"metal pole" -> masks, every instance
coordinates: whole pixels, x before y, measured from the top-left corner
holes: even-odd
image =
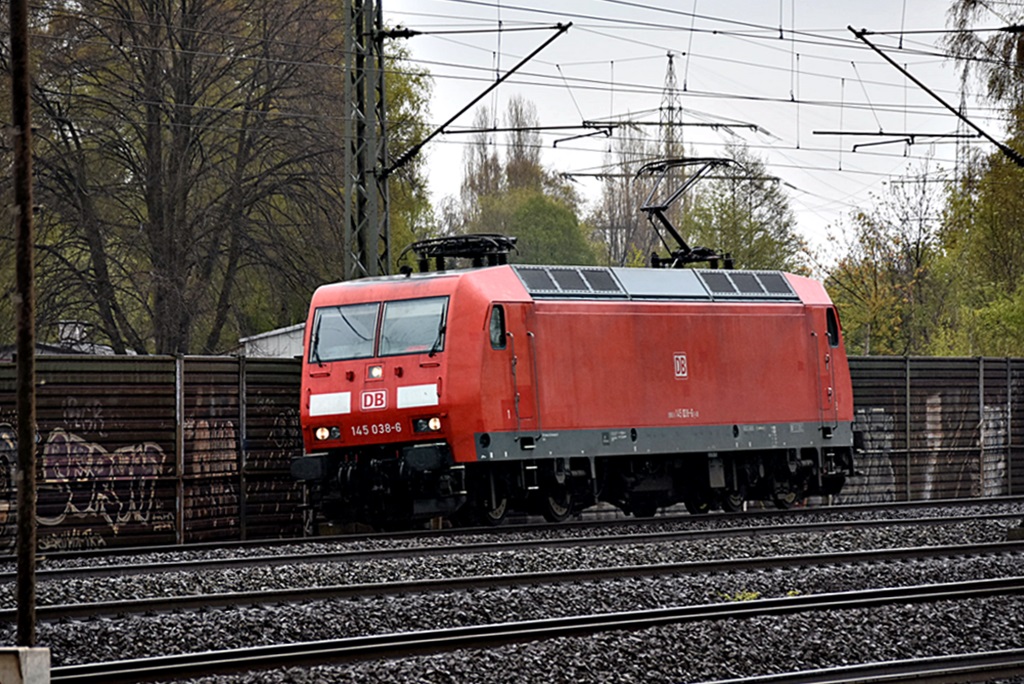
[[[979,413],[978,434],[979,456],[979,496],[985,496],[986,489],[985,474],[986,443],[985,438],[985,360],[983,356],[978,358],[979,387]]]
[[[906,484],[906,501],[912,501],[911,474],[911,386],[911,361],[909,355],[905,359],[905,439],[906,455],[905,462]]]
[[[247,530],[248,503],[247,498],[247,481],[246,474],[248,437],[247,426],[247,371],[246,356],[238,356],[238,370],[239,412],[238,417],[239,425],[236,438],[238,453],[237,466],[238,470],[240,537],[243,541],[248,539]]]
[[[1011,358],[1007,356],[1006,361],[1006,451],[1007,485],[1007,494],[1011,496],[1014,495],[1013,467],[1014,458],[1013,421],[1013,362]]]
[[[174,356],[175,382],[175,476],[176,498],[176,544],[184,544],[186,539],[185,496],[185,436],[184,427],[185,379],[184,358],[181,354]]]
[[[10,0],[12,88],[12,121],[13,125],[16,244],[17,372],[17,418],[18,466],[16,478],[18,512],[17,517],[17,646],[34,647],[36,640],[36,522],[37,486],[36,463],[35,328],[34,249],[28,25],[26,0]]]

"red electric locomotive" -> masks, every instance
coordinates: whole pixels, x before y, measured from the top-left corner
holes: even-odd
[[[500,265],[475,269],[382,277],[325,285],[314,293],[307,322],[302,375],[301,419],[306,454],[293,462],[293,475],[310,483],[316,505],[329,519],[356,519],[376,523],[458,515],[480,522],[499,523],[512,508],[560,520],[602,500],[641,517],[680,501],[695,513],[719,506],[732,511],[748,500],[768,500],[784,507],[805,496],[837,493],[853,467],[852,396],[849,372],[835,308],[819,282],[782,272],[686,269]]]

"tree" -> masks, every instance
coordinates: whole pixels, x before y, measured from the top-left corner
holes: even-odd
[[[938,353],[1019,355],[1024,353],[1024,175],[1024,171],[999,150],[988,154],[961,155],[960,177],[949,186],[941,236],[945,272],[951,285],[949,300],[951,310],[943,321],[933,349]],[[976,0],[954,0],[949,11],[949,23],[954,30],[944,41],[962,69],[963,88],[967,89],[977,78],[988,101],[1007,112],[1007,145],[1019,152],[1024,150],[1024,36],[1015,31],[975,32],[974,26],[992,16],[992,4]],[[1009,26],[1024,23],[1024,7],[1005,5],[997,9],[999,19]]]
[[[763,162],[749,153],[746,147],[728,146],[726,156],[738,162],[741,166],[722,166],[715,170],[714,176],[694,186],[689,208],[684,215],[681,231],[690,246],[702,246],[731,254],[737,268],[783,270],[797,272],[808,272],[805,243],[796,231],[796,221],[787,197],[780,187],[780,182],[768,173]]]
[[[972,72],[976,72],[984,85],[987,97],[995,103],[1001,103],[1020,114],[1020,107],[1024,100],[1024,35],[1014,30],[979,33],[972,30],[978,23],[994,16],[1008,25],[1019,26],[1024,18],[1024,9],[1009,3],[995,11],[987,0],[954,0],[948,12],[948,22],[954,30],[946,35],[944,42],[962,68],[962,79],[965,85],[970,81]]]
[[[927,173],[891,184],[888,195],[878,199],[873,210],[852,215],[852,236],[840,261],[827,277],[825,285],[842,314],[846,345],[851,352],[865,354],[924,354],[930,351],[938,338],[940,323],[949,313],[946,280],[942,275],[944,266],[936,232],[936,218],[940,212],[941,195],[926,181]]]
[[[430,132],[428,121],[432,82],[430,74],[425,70],[410,66],[408,49],[389,42],[386,46],[386,102],[389,156],[392,160],[424,139]],[[420,153],[389,177],[389,214],[393,258],[400,254],[407,245],[416,240],[436,236],[438,229],[430,199],[426,176],[426,155]]]
[[[973,160],[971,171],[949,189],[941,236],[942,247],[947,263],[948,279],[952,283],[950,303],[956,307],[943,331],[936,353],[1004,355],[1024,355],[1024,171],[998,151],[983,158]],[[1012,145],[1024,147],[1024,141],[1019,135],[1010,141]]]
[[[659,156],[657,149],[639,135],[639,129],[634,127],[622,127],[615,143],[615,148],[606,154],[604,166],[609,172],[602,180],[601,198],[588,221],[595,226],[595,232],[600,238],[607,263],[619,266],[631,265],[636,266],[643,265],[659,244],[658,235],[639,209],[653,187],[651,178],[636,178],[636,171],[642,164]]]
[[[486,107],[478,110],[474,118],[475,133],[464,154],[464,172],[461,195],[461,206],[455,207],[451,202],[442,203],[443,221],[453,233],[499,233],[518,237],[517,252],[510,258],[521,263],[595,263],[594,252],[576,215],[579,199],[571,188],[543,167],[540,160],[540,140],[537,131],[538,123],[534,106],[522,98],[512,98],[509,103],[505,124],[510,129],[506,141],[504,159],[499,155],[489,121],[491,117]]]
[[[233,339],[302,318],[311,290],[322,281],[337,279],[343,259],[342,134],[343,30],[340,8],[323,0],[87,0],[49,7],[40,17],[48,48],[40,53],[34,101],[37,126],[37,197],[42,209],[38,219],[41,329],[44,336],[64,318],[87,323],[118,352],[215,352],[232,345]],[[400,139],[409,144],[420,134],[427,75],[391,68],[387,76],[398,96],[391,105]],[[398,230],[410,232],[425,224],[422,173],[414,164],[397,177]]]
[[[534,104],[520,96],[514,96],[509,100],[506,118],[506,127],[510,129],[505,164],[505,186],[509,191],[522,190],[530,190],[537,191],[542,189],[545,175],[540,159],[541,140],[538,130],[539,121]]]

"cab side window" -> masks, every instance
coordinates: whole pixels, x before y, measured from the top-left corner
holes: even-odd
[[[826,313],[827,333],[828,344],[832,347],[839,347],[839,330],[838,321],[835,310],[833,308],[829,308]]]
[[[506,345],[506,333],[504,309],[499,305],[494,305],[491,311],[489,326],[489,331],[491,347],[496,350],[505,349]]]

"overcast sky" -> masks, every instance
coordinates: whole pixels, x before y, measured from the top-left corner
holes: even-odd
[[[684,128],[683,137],[699,156],[721,156],[728,141],[741,142],[766,161],[769,172],[784,181],[803,235],[816,245],[827,246],[835,236],[828,230],[853,211],[869,207],[898,180],[927,172],[929,180],[950,177],[956,155],[956,139],[927,137],[958,132],[957,119],[852,34],[847,26],[882,33],[868,38],[952,105],[960,105],[959,72],[942,54],[940,42],[949,3],[938,0],[662,0],[639,2],[626,0],[383,0],[386,23],[427,32],[478,30],[487,32],[422,35],[405,41],[417,63],[433,73],[435,86],[429,119],[438,126],[555,33],[554,24],[572,22],[572,26],[480,104],[503,111],[509,97],[517,93],[534,102],[543,126],[565,126],[609,118],[657,122],[666,80],[668,53],[672,51],[683,122],[735,124],[727,128]],[[553,143],[585,131],[544,132],[544,165],[561,173],[601,172],[611,140],[597,136]],[[426,147],[434,202],[458,193],[466,135],[443,135]],[[969,99],[968,115],[980,126],[1001,138],[1002,124],[985,105]],[[579,190],[590,200],[598,196],[600,181],[579,177]],[[915,133],[912,146],[892,137],[853,133]],[[474,113],[471,109],[450,128],[471,127]],[[991,151],[990,144],[975,140],[965,142]],[[991,26],[1006,24],[993,13]],[[996,12],[1007,1],[992,0]]]

